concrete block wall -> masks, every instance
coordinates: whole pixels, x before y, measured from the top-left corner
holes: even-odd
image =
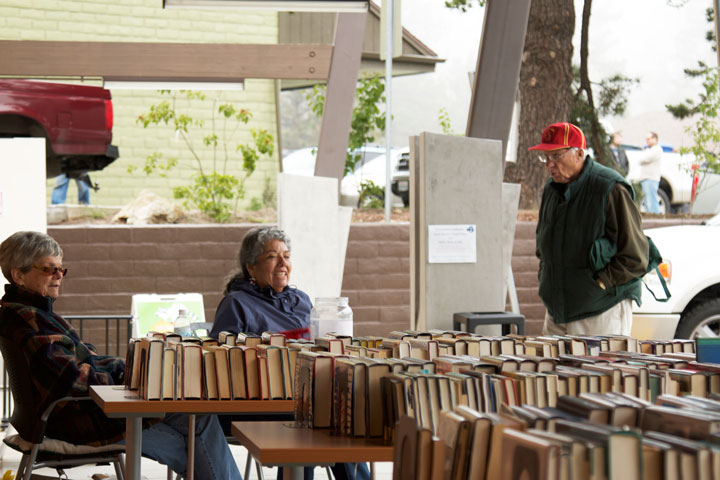
[[[70,271],[54,309],[61,314],[130,314],[132,294],[198,292],[203,294],[207,321],[212,321],[224,287],[223,279],[235,265],[235,258],[242,236],[255,225],[164,225],[140,227],[116,226],[65,226],[48,228],[48,233],[59,241],[65,252],[64,262]],[[385,334],[393,330],[409,328],[410,318],[409,223],[369,223],[351,225],[344,272],[342,294],[348,297],[354,313],[356,335]],[[538,261],[535,256],[535,222],[520,221],[516,228],[512,265],[521,312],[526,318],[526,331],[530,334],[540,334],[545,310],[537,294]],[[655,220],[645,222],[645,228],[682,223],[698,223],[697,220]],[[447,319],[448,329],[452,319]]]
[[[224,287],[224,277],[234,268],[241,239],[253,225],[195,225],[119,226],[61,226],[48,228],[48,233],[58,241],[64,250],[64,262],[70,271],[62,287],[61,295],[55,304],[55,311],[63,315],[129,314],[134,293],[167,293],[198,292],[203,294],[206,320],[212,321]],[[355,224],[351,226],[345,266],[342,295],[348,296],[353,309],[357,335],[382,334],[409,327],[409,224]],[[84,334],[87,341],[100,343],[105,327],[86,327]],[[121,346],[127,340],[120,338]]]
[[[162,2],[141,0],[10,0],[0,4],[0,40],[160,42],[217,43],[277,43],[278,33],[277,12],[182,9],[162,9]],[[187,184],[196,169],[189,151],[169,127],[152,126],[145,129],[135,121],[140,114],[148,112],[151,105],[169,98],[151,90],[113,90],[114,121],[113,142],[120,150],[120,158],[103,171],[91,174],[91,179],[102,187],[98,192],[91,192],[91,204],[110,206],[121,206],[136,198],[141,190],[148,189],[165,198],[173,198],[172,187]],[[205,121],[205,126],[191,135],[196,149],[202,150],[202,137],[210,133],[210,111],[217,108],[211,102],[217,95],[251,112],[253,116],[248,125],[241,128],[230,150],[232,154],[227,173],[241,174],[242,156],[234,151],[237,143],[247,143],[250,139],[250,128],[264,128],[277,138],[274,80],[246,80],[244,92],[208,92],[207,108],[194,101],[185,113]],[[270,158],[264,157],[246,184],[247,195],[240,205],[247,205],[254,196],[261,199],[266,176],[274,186],[279,163],[278,151]],[[147,156],[156,151],[162,152],[165,158],[178,157],[179,165],[164,178],[157,175],[148,177],[140,170],[131,175],[126,172],[129,165],[142,166]],[[78,203],[75,182],[71,182],[67,198],[68,203]],[[49,179],[47,185],[47,203],[56,180]],[[207,157],[206,168],[213,158]],[[99,85],[97,80],[88,84]],[[223,163],[219,160],[219,171]]]
[[[409,224],[353,224],[350,229],[343,280],[342,295],[347,296],[352,309],[355,324],[354,333],[358,335],[375,335],[409,328],[410,314]]]

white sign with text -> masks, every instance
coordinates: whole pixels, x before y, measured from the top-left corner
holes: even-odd
[[[476,233],[476,225],[472,224],[460,224],[456,225],[428,225],[428,263],[477,263]]]

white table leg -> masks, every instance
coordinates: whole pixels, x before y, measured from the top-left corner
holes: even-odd
[[[126,446],[126,463],[125,480],[140,480],[142,441],[142,417],[128,417],[126,420],[126,436],[125,440]]]
[[[195,442],[195,414],[189,414],[188,417],[189,424],[188,429],[188,450],[187,469],[186,480],[194,480],[194,464]]]

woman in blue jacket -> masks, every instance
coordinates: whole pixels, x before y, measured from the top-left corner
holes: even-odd
[[[221,331],[254,333],[259,335],[264,332],[283,333],[288,338],[309,338],[309,318],[312,305],[307,294],[290,285],[290,276],[292,269],[290,239],[283,231],[275,227],[262,227],[249,230],[243,239],[238,254],[238,266],[229,274],[223,298],[218,307],[210,335],[216,338]],[[356,464],[335,464],[332,468],[336,480],[369,479],[370,475],[366,463]],[[312,468],[306,468],[305,479],[312,478]],[[220,418],[224,428],[228,427],[227,418]]]

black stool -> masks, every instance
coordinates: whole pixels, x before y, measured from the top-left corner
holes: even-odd
[[[453,314],[453,329],[457,331],[465,331],[470,333],[474,333],[478,325],[494,325],[498,324],[502,325],[502,336],[511,333],[511,326],[516,325],[518,334],[524,335],[525,331],[525,318],[523,315],[510,312],[463,312]]]

